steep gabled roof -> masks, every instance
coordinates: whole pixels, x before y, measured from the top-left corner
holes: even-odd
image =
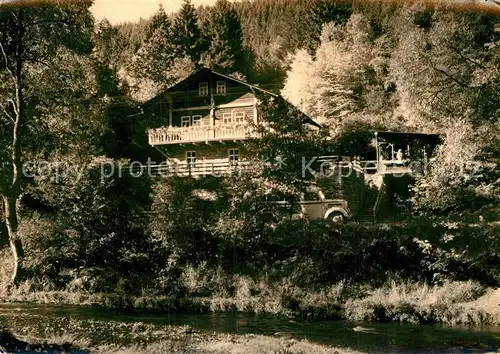
[[[283,97],[277,94],[246,82],[233,77],[216,72],[209,68],[203,67],[181,80],[158,95],[143,104],[143,106],[148,105],[154,104],[158,101],[162,101],[161,97],[167,93],[174,92],[180,89],[184,83],[194,76],[198,75],[204,72],[213,74],[249,87],[253,91],[259,91],[262,93],[270,95],[274,97],[280,97],[288,104],[298,109],[298,108],[289,102]],[[321,128],[321,126],[308,116],[299,110],[302,116],[304,123],[309,124]]]
[[[262,92],[277,97],[275,96],[279,96],[276,94],[261,88],[255,85],[250,84],[246,82],[224,74],[215,71],[206,67],[202,67],[204,68],[199,69],[167,89],[164,93],[176,91],[178,89],[188,80],[193,77],[203,72],[211,73],[224,78],[238,83],[246,86],[253,90],[257,90]]]

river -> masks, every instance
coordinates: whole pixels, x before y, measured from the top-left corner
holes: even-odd
[[[0,317],[32,314],[34,318],[59,317],[81,320],[93,320],[134,323],[139,322],[160,325],[188,325],[196,330],[213,332],[239,334],[257,334],[287,336],[297,339],[306,339],[312,342],[341,347],[346,347],[365,352],[410,352],[414,353],[441,352],[500,352],[500,327],[449,327],[438,325],[418,325],[387,323],[362,323],[336,320],[322,321],[296,321],[278,316],[237,313],[178,314],[165,312],[127,311],[94,307],[49,305],[12,303],[8,304],[0,304]]]

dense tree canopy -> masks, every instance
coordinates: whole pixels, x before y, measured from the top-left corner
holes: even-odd
[[[157,87],[156,91],[160,91],[164,90],[174,83],[176,78],[172,77],[169,72],[173,68],[175,60],[174,45],[172,44],[173,40],[173,35],[170,20],[161,6],[151,20],[147,29],[147,39],[142,45],[134,59],[132,67],[134,74],[137,78],[141,79],[140,84],[146,81],[154,83]]]
[[[293,228],[293,237],[306,236],[308,223],[298,225],[282,221],[291,208],[269,203],[278,199],[296,200],[314,176],[302,173],[309,159],[332,149],[343,156],[373,154],[370,129],[442,133],[444,138],[435,159],[416,180],[411,201],[414,213],[445,215],[499,202],[500,41],[497,17],[490,14],[457,12],[449,8],[428,8],[418,4],[377,5],[347,4],[323,0],[264,0],[233,2],[219,0],[212,6],[197,7],[185,0],[180,11],[172,15],[162,7],[149,19],[117,25],[104,21],[95,24],[89,11],[90,2],[49,6],[0,7],[0,174],[1,216],[0,237],[7,233],[13,259],[17,267],[12,280],[19,282],[25,276],[47,278],[57,289],[66,288],[73,278],[84,275],[93,279],[92,291],[111,291],[128,286],[135,289],[160,284],[162,293],[169,293],[180,276],[180,267],[205,264],[235,266],[239,254],[258,272],[276,260],[274,274],[305,266],[314,274],[313,260],[290,245],[301,242],[281,235]],[[148,177],[135,178],[127,165],[131,159],[144,162],[152,153],[147,147],[148,116],[140,108],[140,101],[151,98],[204,65],[244,78],[283,96],[260,95],[259,115],[266,124],[256,126],[262,137],[245,141],[244,146],[258,157],[249,171],[212,179],[173,179],[152,184]],[[337,280],[339,265],[360,257],[371,265],[374,260],[354,253],[339,256],[333,230],[318,225],[318,233],[330,242],[329,258],[319,251],[312,257],[334,259],[321,272]],[[289,259],[282,262],[280,251],[258,250],[260,246],[288,250]],[[324,125],[320,130],[307,125],[308,115]],[[383,250],[401,255],[392,239]],[[365,253],[380,258],[374,240]],[[261,262],[257,258],[266,254],[275,258]],[[26,162],[31,177],[21,175]],[[110,169],[123,175],[108,174]],[[305,250],[312,246],[302,241]]]
[[[189,0],[184,0],[181,8],[179,12],[175,17],[172,29],[172,43],[174,46],[174,50],[177,57],[188,57],[192,62],[197,63],[199,60],[203,44],[200,27],[198,21],[198,16],[194,7]]]
[[[282,93],[313,117],[324,120],[335,126],[341,124],[345,117],[380,123],[392,129],[404,128],[415,131],[443,131],[454,118],[468,116],[476,122],[487,120],[496,121],[498,112],[490,103],[498,100],[497,94],[494,56],[487,44],[496,41],[498,34],[493,30],[497,19],[489,15],[465,14],[446,9],[430,11],[416,5],[399,8],[381,18],[374,18],[379,22],[375,27],[372,13],[355,10],[346,25],[329,24],[323,27],[321,42],[313,57],[304,50],[299,50],[294,54]]]
[[[19,218],[17,205],[24,190],[23,164],[33,158],[50,155],[59,150],[66,143],[70,145],[76,142],[71,140],[86,134],[79,126],[82,112],[89,113],[88,106],[83,102],[92,98],[95,92],[92,75],[93,71],[80,55],[89,55],[92,47],[91,36],[93,25],[88,9],[90,2],[83,2],[77,5],[59,6],[47,6],[5,7],[0,9],[0,48],[2,56],[0,74],[3,78],[0,88],[3,98],[0,122],[3,132],[1,142],[0,194],[2,198],[2,208],[9,235],[9,240],[15,265],[12,280],[17,283],[22,280],[23,274],[22,261],[24,252],[18,233]],[[82,143],[85,147],[85,140],[92,141],[83,138]],[[73,104],[73,111],[68,109]]]
[[[240,20],[233,6],[229,1],[223,0],[218,0],[211,10],[207,21],[204,25],[204,31],[203,35],[208,43],[209,49],[205,54],[203,60],[205,65],[223,73],[229,74],[240,71],[245,72],[244,63],[244,59],[243,35]]]

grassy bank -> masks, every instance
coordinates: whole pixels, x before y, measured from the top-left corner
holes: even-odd
[[[317,292],[310,291],[289,285],[283,285],[264,290],[253,296],[248,284],[240,279],[235,296],[190,297],[181,298],[130,296],[119,294],[90,294],[66,292],[48,292],[14,293],[0,297],[1,302],[30,302],[42,304],[55,304],[100,306],[114,308],[128,308],[197,313],[210,312],[233,312],[262,313],[288,316],[294,318],[323,319],[339,319],[390,322],[404,322],[417,324],[430,323],[479,325],[500,325],[500,289],[485,287],[474,281],[458,282],[447,282],[440,286],[432,286],[415,283],[390,283],[383,287],[373,289],[369,287],[351,286],[342,282]]]
[[[156,325],[145,323],[127,323],[87,320],[76,320],[68,318],[57,318],[25,316],[13,316],[3,319],[7,326],[13,329],[15,336],[8,334],[0,338],[0,347],[8,351],[17,349],[22,350],[42,351],[50,349],[86,353],[112,353],[116,354],[141,353],[155,354],[174,353],[295,353],[341,353],[352,354],[360,352],[346,348],[338,348],[312,343],[306,340],[297,340],[286,337],[279,337],[259,335],[245,335],[210,333],[197,331],[188,326],[174,326]]]
[[[168,353],[229,353],[236,354],[259,353],[296,354],[303,354],[307,353],[316,354],[355,354],[361,352],[345,348],[338,348],[316,344],[303,340],[298,341],[291,339],[276,338],[267,336],[257,335],[221,335],[215,337],[208,341],[200,342],[193,344],[188,344],[169,341],[161,341],[141,348],[136,346],[128,347],[121,347],[111,346],[98,348],[90,353],[130,354],[141,353],[161,354]]]
[[[482,287],[476,283],[469,281],[467,282],[451,282],[440,286],[430,287],[426,285],[412,284],[405,284],[399,285],[394,283],[386,287],[372,291],[369,295],[361,299],[347,301],[343,306],[345,318],[353,320],[404,322],[419,324],[428,323],[460,324],[475,325],[500,325],[500,289]]]

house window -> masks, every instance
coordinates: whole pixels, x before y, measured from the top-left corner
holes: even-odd
[[[223,124],[231,124],[232,122],[232,113],[230,112],[225,112],[227,113],[223,113]]]
[[[191,117],[189,116],[182,116],[181,119],[181,127],[189,127],[191,124]]]
[[[228,159],[230,163],[235,163],[239,161],[239,149],[229,149],[228,154]]]
[[[236,124],[244,122],[245,114],[244,112],[235,112],[234,115],[234,121]]]
[[[193,115],[192,118],[192,126],[196,126],[197,127],[201,126],[201,115]]]
[[[208,83],[206,82],[200,82],[199,85],[199,96],[208,96],[209,91],[208,87]]]
[[[216,94],[221,95],[225,95],[226,93],[226,81],[217,81],[216,86]]]
[[[190,165],[191,169],[193,167],[196,165],[196,151],[186,151],[186,161],[189,167]]]

